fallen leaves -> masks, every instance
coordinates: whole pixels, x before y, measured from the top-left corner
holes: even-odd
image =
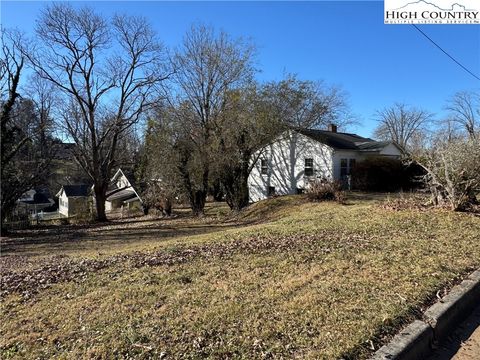
[[[139,252],[121,254],[98,259],[83,259],[79,261],[67,258],[63,259],[56,259],[57,262],[21,272],[9,271],[2,273],[1,278],[2,287],[0,294],[2,298],[11,293],[20,293],[24,299],[30,299],[33,295],[55,283],[74,280],[80,281],[87,277],[89,273],[96,272],[120,264],[127,264],[135,268],[147,266],[169,266],[183,263],[199,258],[227,258],[239,253],[246,254],[276,252],[293,252],[297,250],[305,251],[310,250],[312,254],[311,258],[323,256],[332,252],[335,248],[345,250],[354,246],[360,248],[369,247],[369,241],[363,237],[353,234],[326,232],[319,232],[315,234],[280,235],[274,234],[254,236],[246,239],[234,239],[229,241],[192,246],[179,246],[175,248],[143,253]],[[191,279],[179,277],[178,281],[184,284],[190,283]]]

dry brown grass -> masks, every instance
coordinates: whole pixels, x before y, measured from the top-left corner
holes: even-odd
[[[208,217],[202,220],[186,219],[156,220],[149,238],[129,241],[122,247],[119,238],[108,245],[90,250],[86,246],[101,241],[101,235],[95,240],[84,239],[84,247],[76,248],[67,242],[51,247],[28,244],[28,266],[15,268],[20,275],[46,259],[44,251],[62,254],[75,263],[85,256],[98,262],[118,257],[123,259],[98,270],[88,271],[72,280],[53,283],[31,298],[12,291],[2,302],[1,346],[3,358],[153,358],[296,358],[329,359],[341,357],[366,358],[372,343],[376,348],[403,323],[420,314],[423,306],[434,298],[437,291],[448,287],[480,264],[480,218],[469,215],[436,210],[420,211],[413,209],[386,210],[378,204],[379,198],[367,199],[358,194],[343,205],[328,203],[307,203],[300,197],[286,197],[260,203],[240,214]],[[176,224],[179,231],[187,227],[213,227],[214,231],[175,235]],[[171,225],[171,237],[157,228],[164,222]],[[181,261],[167,263],[157,260],[170,257]],[[121,229],[117,236],[124,231],[133,237],[135,230]],[[9,255],[16,254],[13,246]]]

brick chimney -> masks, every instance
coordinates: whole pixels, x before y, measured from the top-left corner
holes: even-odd
[[[336,125],[332,123],[328,125],[328,131],[335,133],[337,133],[337,125]]]

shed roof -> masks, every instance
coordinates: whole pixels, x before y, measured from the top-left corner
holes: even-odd
[[[89,191],[90,187],[87,185],[83,184],[80,184],[76,185],[63,185],[62,187],[67,197],[85,197],[89,195]]]

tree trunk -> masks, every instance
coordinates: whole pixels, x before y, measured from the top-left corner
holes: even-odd
[[[190,196],[191,202],[191,207],[192,211],[195,216],[200,216],[204,215],[204,209],[206,201],[207,193],[206,191],[201,190],[197,190]]]
[[[249,204],[249,195],[248,182],[249,170],[248,163],[249,155],[248,153],[244,155],[243,163],[236,168],[231,168],[227,170],[222,178],[222,183],[226,193],[226,199],[227,203],[232,210],[238,211],[248,206]]]
[[[105,209],[106,193],[106,187],[103,184],[99,185],[95,185],[94,190],[95,188],[95,196],[96,214],[96,220],[100,222],[104,222],[108,221],[106,215]]]
[[[5,236],[8,234],[8,230],[6,226],[6,213],[2,208],[1,215],[0,233],[0,236]]]
[[[220,180],[216,179],[218,180],[215,180],[210,190],[210,192],[213,197],[214,201],[219,202],[223,201],[224,199],[224,193],[222,189]]]
[[[165,202],[164,204],[163,211],[162,211],[164,216],[171,216],[172,212],[172,200],[168,197],[166,197],[164,201]]]
[[[190,173],[188,167],[188,162],[191,154],[187,151],[183,151],[178,168],[182,176],[183,183],[189,202],[192,212],[195,216],[199,216],[204,214],[204,209],[206,201],[208,190],[208,183],[209,167],[208,163],[205,163],[204,168],[202,180],[203,189],[196,189],[192,186],[192,182],[190,177]]]
[[[239,179],[236,185],[236,191],[228,196],[229,200],[227,202],[232,210],[238,211],[241,210],[249,205],[249,197],[248,182],[243,179]]]

